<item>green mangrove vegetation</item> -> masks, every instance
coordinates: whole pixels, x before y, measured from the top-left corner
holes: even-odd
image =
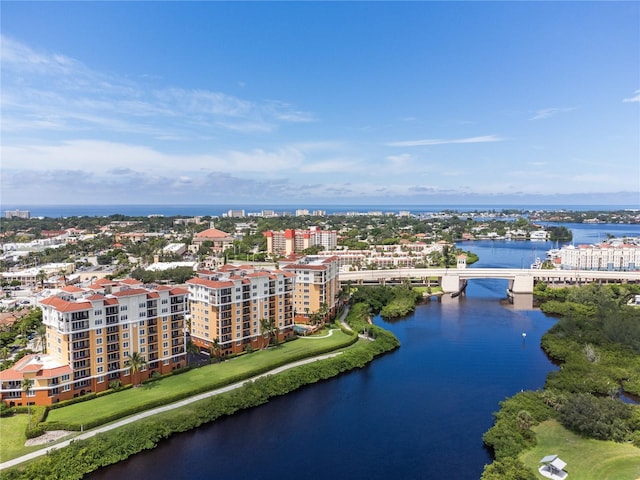
[[[579,438],[628,444],[637,449],[636,462],[640,460],[640,406],[623,403],[618,397],[621,392],[640,394],[640,308],[629,304],[629,299],[640,291],[638,285],[602,285],[594,284],[578,287],[556,289],[540,283],[534,292],[542,302],[541,310],[548,314],[559,316],[559,320],[542,338],[542,347],[549,357],[561,364],[560,370],[549,373],[543,390],[535,392],[522,392],[500,403],[500,411],[495,413],[495,425],[484,434],[483,440],[494,452],[495,462],[485,467],[482,480],[505,479],[525,480],[533,477],[532,461],[525,453],[536,446],[539,432],[543,433],[557,425],[573,433]],[[600,460],[608,465],[607,478],[627,478],[617,474],[627,472],[628,454],[619,462],[615,459],[620,451],[608,446],[604,451],[611,451],[612,459],[604,458]],[[550,447],[554,453],[562,453],[567,446],[560,442]]]

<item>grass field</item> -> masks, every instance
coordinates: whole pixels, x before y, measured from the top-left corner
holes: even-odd
[[[0,463],[5,461],[31,452],[43,448],[40,446],[24,447],[26,439],[25,433],[29,415],[25,414],[17,414],[10,417],[6,417],[0,418]]]
[[[578,480],[640,480],[640,449],[629,444],[622,444],[610,441],[602,441],[582,438],[566,429],[556,421],[551,420],[542,423],[533,429],[537,436],[537,446],[520,455],[521,460],[533,471],[537,472],[540,459],[547,455],[556,454],[568,464],[565,470],[569,473],[569,477]],[[539,478],[544,478],[538,474]]]
[[[298,358],[303,354],[310,356],[331,347],[339,348],[347,345],[351,337],[338,330],[334,330],[331,336],[311,341],[298,340],[285,343],[277,347],[248,354],[226,362],[204,366],[179,375],[173,376],[135,388],[50,411],[46,422],[58,422],[71,423],[79,425],[85,422],[109,418],[120,411],[141,405],[156,400],[160,397],[172,397],[177,394],[189,392],[207,385],[213,389],[227,383],[231,379],[240,375],[282,364],[285,360]]]

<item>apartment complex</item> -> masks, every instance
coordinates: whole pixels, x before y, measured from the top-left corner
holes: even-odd
[[[284,271],[295,275],[295,291],[293,299],[296,322],[308,322],[313,314],[323,313],[328,314],[334,314],[338,306],[340,288],[339,275],[340,258],[333,256],[329,257],[313,256],[305,256],[280,262]]]
[[[106,390],[112,381],[120,381],[123,385],[134,381],[126,362],[135,351],[147,362],[138,376],[138,380],[148,378],[152,372],[166,373],[186,365],[185,332],[185,316],[188,306],[186,289],[167,286],[144,285],[135,280],[113,281],[102,279],[87,288],[66,287],[57,295],[43,299],[40,303],[43,313],[43,322],[46,326],[46,354],[27,355],[10,369],[0,372],[0,399],[12,405],[39,404],[52,404],[88,393]],[[27,396],[21,389],[21,383],[26,377],[34,382]]]
[[[8,219],[18,218],[21,219],[29,219],[30,217],[30,211],[26,210],[5,210],[5,218]]]
[[[210,349],[217,345],[219,354],[228,354],[240,352],[249,347],[253,349],[262,348],[269,344],[271,333],[263,329],[263,321],[272,319],[276,337],[281,340],[293,335],[294,289],[295,275],[287,271],[254,269],[253,267],[226,265],[217,271],[204,270],[198,271],[198,277],[187,281],[190,298],[191,325],[190,330],[191,340],[202,349]]]
[[[594,245],[565,246],[558,250],[553,250],[549,252],[550,256],[558,263],[562,269],[601,270],[616,271],[636,271],[640,270],[640,245],[625,243],[603,243]]]
[[[335,248],[337,244],[337,231],[324,231],[315,226],[307,230],[299,230],[289,229],[282,231],[267,231],[263,233],[267,240],[267,253],[288,256],[295,253],[299,253],[308,248],[315,246],[321,246],[326,250],[330,250]]]

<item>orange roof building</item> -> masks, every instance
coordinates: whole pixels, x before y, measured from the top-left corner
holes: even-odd
[[[91,289],[68,288],[40,301],[46,333],[46,354],[26,357],[0,375],[0,399],[10,405],[51,404],[93,392],[105,391],[111,382],[131,383],[133,379],[126,365],[127,360],[133,352],[139,353],[147,363],[138,376],[139,382],[155,372],[164,373],[186,366],[185,317],[188,310],[188,291],[184,288],[164,286],[157,288],[143,285],[137,281],[112,281],[98,280]],[[35,384],[29,393],[23,392],[20,385],[23,378],[32,378]]]
[[[216,354],[228,354],[240,352],[248,348],[258,349],[267,346],[275,334],[280,341],[293,335],[293,295],[295,275],[280,270],[258,270],[248,267],[229,267],[218,271],[204,270],[198,271],[198,277],[187,281],[190,296],[191,332],[191,340],[202,349],[210,349],[216,345],[220,348]],[[273,319],[275,331],[270,334],[263,329],[264,319]]]

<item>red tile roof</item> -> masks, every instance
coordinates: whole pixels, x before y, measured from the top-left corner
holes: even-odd
[[[69,302],[65,300],[61,299],[57,297],[50,297],[40,301],[41,304],[47,305],[52,307],[60,312],[70,312],[77,311],[88,310],[92,308],[91,303],[86,301],[78,302]]]
[[[187,284],[204,286],[209,288],[216,289],[222,288],[233,287],[234,283],[231,281],[216,281],[199,278],[192,278],[186,282]]]
[[[229,238],[229,234],[220,230],[214,228],[210,228],[210,229],[205,230],[196,234],[195,237],[199,239],[206,238],[219,238],[217,239],[225,238]]]

